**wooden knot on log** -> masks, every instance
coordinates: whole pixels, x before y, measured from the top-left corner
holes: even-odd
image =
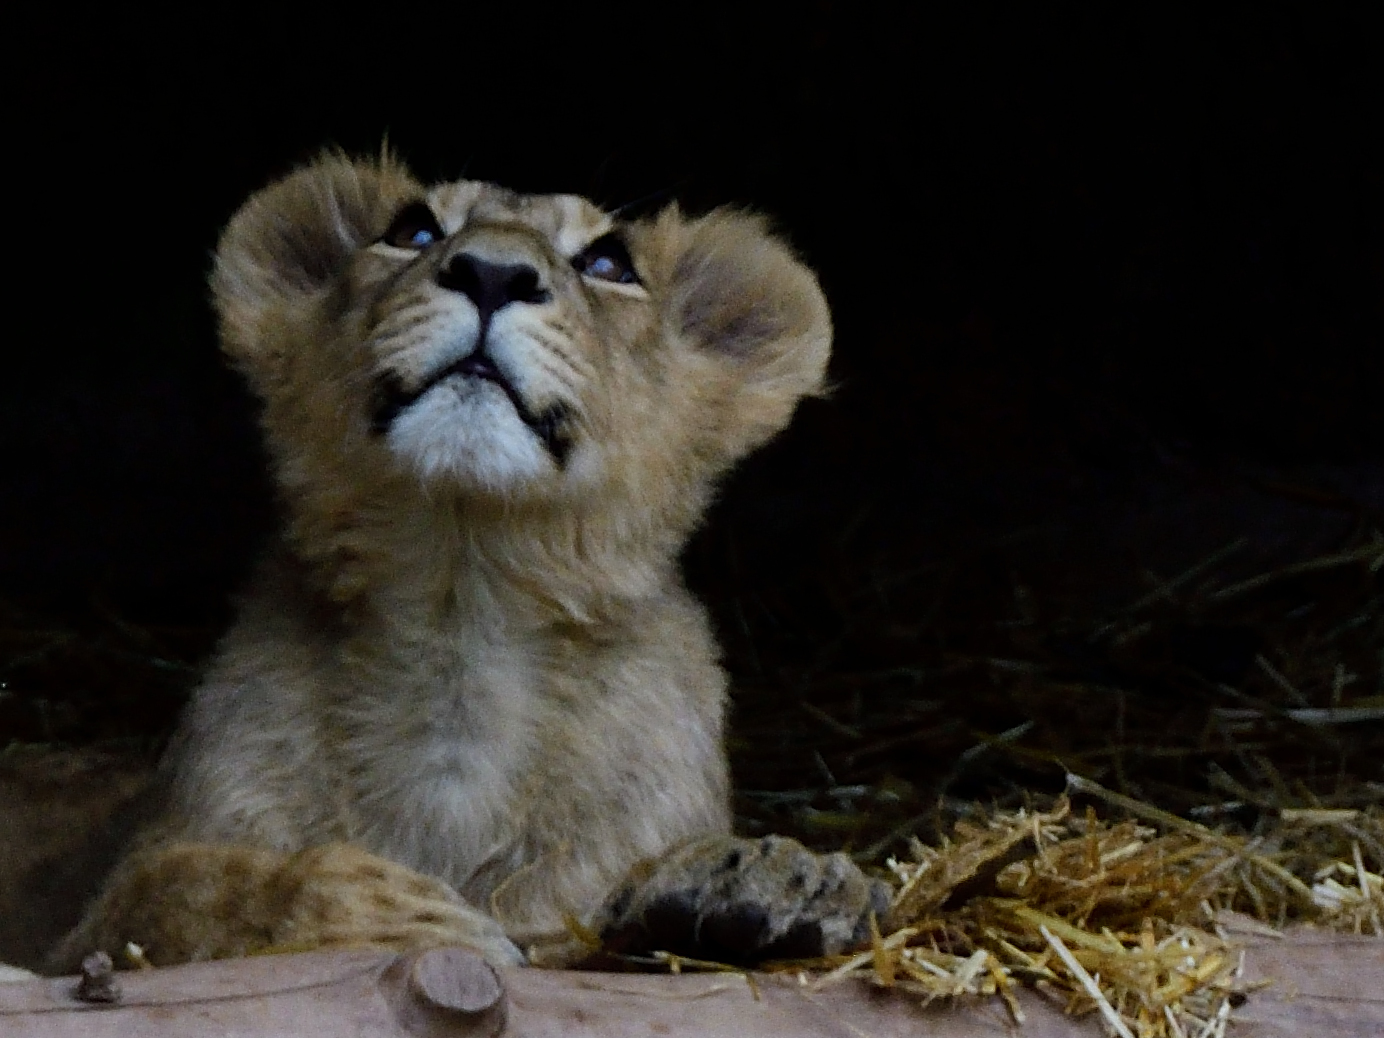
[[[73,996],[83,1002],[112,1005],[119,1002],[123,996],[121,986],[115,975],[112,959],[106,952],[98,950],[87,956],[81,963],[81,974]]]
[[[460,947],[443,947],[400,956],[384,975],[398,1020],[408,1033],[423,1038],[492,1038],[503,1031],[507,1014],[507,1004],[503,987],[495,970],[476,953]]]

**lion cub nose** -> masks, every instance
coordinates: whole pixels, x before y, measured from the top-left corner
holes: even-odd
[[[483,323],[495,312],[512,303],[545,303],[551,298],[550,293],[542,286],[536,269],[528,264],[496,264],[467,252],[459,252],[437,273],[438,284],[443,288],[463,293],[476,305]]]

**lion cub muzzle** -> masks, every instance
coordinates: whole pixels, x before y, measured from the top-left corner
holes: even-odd
[[[465,311],[464,316],[438,332],[440,355],[437,365],[412,386],[389,367],[379,374],[370,425],[377,435],[388,435],[401,417],[435,391],[466,401],[483,393],[485,385],[497,389],[558,470],[563,469],[572,446],[569,420],[572,408],[563,399],[535,399],[533,388],[533,347],[515,344],[536,341],[534,330],[545,318],[538,311],[554,301],[554,260],[542,239],[523,226],[502,223],[473,226],[435,244],[441,255],[429,258],[433,265],[432,286],[419,286],[423,292],[440,290],[438,308]],[[436,420],[473,422],[484,415],[441,411],[433,402]]]
[[[438,270],[434,280],[439,288],[462,295],[476,308],[477,326],[472,349],[457,361],[446,364],[411,391],[391,371],[382,375],[371,425],[376,434],[385,434],[399,414],[443,381],[453,377],[489,382],[503,391],[521,421],[538,437],[559,468],[564,465],[572,443],[563,429],[570,409],[560,401],[541,408],[532,407],[486,347],[491,325],[497,313],[511,306],[539,306],[553,301],[548,278],[539,273],[538,260],[519,234],[502,231],[468,236]]]

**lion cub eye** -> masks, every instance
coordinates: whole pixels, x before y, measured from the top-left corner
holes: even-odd
[[[430,208],[423,202],[412,202],[399,211],[379,241],[394,247],[421,250],[444,238],[445,234]]]
[[[637,274],[625,243],[616,233],[612,232],[598,238],[572,259],[572,266],[583,275],[594,279],[623,284],[639,284],[640,280]]]

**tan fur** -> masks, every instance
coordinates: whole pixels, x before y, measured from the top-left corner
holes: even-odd
[[[363,941],[403,944],[460,936],[504,960],[508,948],[483,909],[521,946],[563,933],[565,913],[587,921],[637,864],[729,826],[727,771],[721,742],[725,683],[705,614],[682,586],[675,561],[722,473],[783,427],[802,396],[820,391],[832,329],[816,279],[756,217],[729,210],[690,220],[675,210],[620,228],[642,285],[612,283],[581,275],[571,261],[617,222],[587,202],[568,196],[522,196],[479,182],[420,187],[396,161],[356,162],[330,155],[256,195],[235,215],[220,242],[212,284],[225,350],[263,402],[262,423],[284,512],[284,528],[188,711],[163,767],[164,811],[58,955],[65,966],[95,946],[135,939],[156,963],[239,953],[270,945]],[[439,281],[461,251],[495,264],[532,267],[548,301],[509,303],[491,316],[486,347],[531,413],[557,415],[566,456],[559,460],[495,384],[453,376],[372,432],[384,385],[411,392],[476,346],[478,306]],[[426,200],[446,236],[418,252],[377,242],[397,212],[413,200]]]

